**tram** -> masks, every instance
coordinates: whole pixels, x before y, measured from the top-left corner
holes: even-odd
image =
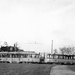
[[[75,55],[70,55],[64,54],[66,55],[60,54],[47,54],[44,61],[46,63],[51,63],[51,64],[55,63],[58,64],[56,63],[61,64],[75,64]]]
[[[3,62],[12,63],[39,63],[40,62],[39,55],[38,53],[34,53],[24,52],[0,52],[0,62],[5,63]]]

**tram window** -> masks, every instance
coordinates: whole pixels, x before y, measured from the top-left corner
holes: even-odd
[[[20,54],[21,59],[22,58],[26,58],[27,57],[26,54]]]
[[[65,56],[63,54],[62,59],[65,59]]]
[[[36,58],[35,54],[33,58]]]
[[[16,58],[16,56],[17,55],[13,54],[13,58]]]
[[[49,54],[49,58],[52,58],[51,54],[50,56]]]
[[[18,58],[18,54],[15,54],[15,57]]]
[[[54,58],[57,59],[58,59],[58,55],[55,55]]]
[[[10,54],[7,54],[7,57],[10,57]]]
[[[49,55],[46,55],[46,58],[49,58]]]
[[[20,57],[23,58],[24,57],[23,54],[20,54]]]
[[[39,55],[36,55],[36,58],[39,58]]]
[[[35,55],[32,55],[32,59],[34,56]]]
[[[49,58],[49,56],[47,54],[45,58]]]
[[[23,54],[23,57],[26,58],[29,56],[27,54]]]
[[[46,59],[47,57],[48,59],[52,57],[50,55],[46,55]]]
[[[60,54],[59,59],[63,59],[63,55],[62,57]]]
[[[32,55],[32,58],[36,58],[36,56],[34,55]]]
[[[15,53],[14,57],[17,58],[17,55]]]
[[[23,54],[20,56],[26,58],[26,54]]]
[[[0,53],[0,57],[3,57],[1,55]]]
[[[64,55],[62,55],[62,59],[65,59]]]
[[[73,57],[72,55],[70,59],[73,59]]]
[[[58,55],[58,59],[64,59],[64,56],[62,55]]]
[[[2,57],[6,57],[6,54],[2,54]]]
[[[12,54],[12,58],[17,58],[17,55],[16,54]]]
[[[72,56],[72,59],[74,59],[74,56]]]
[[[10,58],[12,58],[12,54],[8,54],[10,55]]]
[[[12,59],[13,58],[13,54],[11,54]]]
[[[29,57],[32,58],[32,54],[30,54]]]
[[[20,57],[23,58],[27,58],[28,56],[28,54],[21,54]]]
[[[26,57],[29,57],[28,53],[27,55],[26,53]]]
[[[75,55],[74,58],[75,60]]]
[[[31,55],[27,54],[27,58],[31,57],[29,56]]]
[[[71,59],[74,59],[74,56],[71,56]]]
[[[37,59],[38,57],[38,55],[34,55],[36,56]]]
[[[23,58],[26,56],[23,54],[20,55],[22,59]]]
[[[63,58],[64,56],[64,59],[68,59],[67,58],[64,54]]]
[[[72,59],[72,56],[68,56],[68,59]]]
[[[65,59],[69,59],[69,56],[65,55],[64,58]]]
[[[38,57],[39,59],[39,55],[35,55],[37,59]]]
[[[35,54],[35,58],[39,58],[39,55]]]
[[[33,57],[36,58],[36,55]]]
[[[17,57],[20,58],[22,56],[19,54],[17,54]]]
[[[52,55],[49,57],[53,59],[55,57]]]

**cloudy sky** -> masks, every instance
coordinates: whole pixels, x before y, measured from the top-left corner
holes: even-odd
[[[51,49],[51,40],[53,40],[54,44],[54,50],[55,48],[59,49],[59,47],[68,46],[68,45],[73,46],[75,46],[75,1],[73,0],[0,0],[0,44],[3,44],[4,41],[8,42],[8,45],[12,45],[16,42],[18,42],[20,48],[24,49],[25,50],[32,50],[44,52],[49,52]],[[36,45],[35,43],[36,40]]]

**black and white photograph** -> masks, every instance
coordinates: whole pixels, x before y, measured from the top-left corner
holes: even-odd
[[[0,75],[75,75],[75,0],[0,0]]]

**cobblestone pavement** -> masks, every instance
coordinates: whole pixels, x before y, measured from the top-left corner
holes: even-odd
[[[51,69],[50,75],[75,75],[75,72],[70,70],[66,65],[58,65],[56,66]]]

